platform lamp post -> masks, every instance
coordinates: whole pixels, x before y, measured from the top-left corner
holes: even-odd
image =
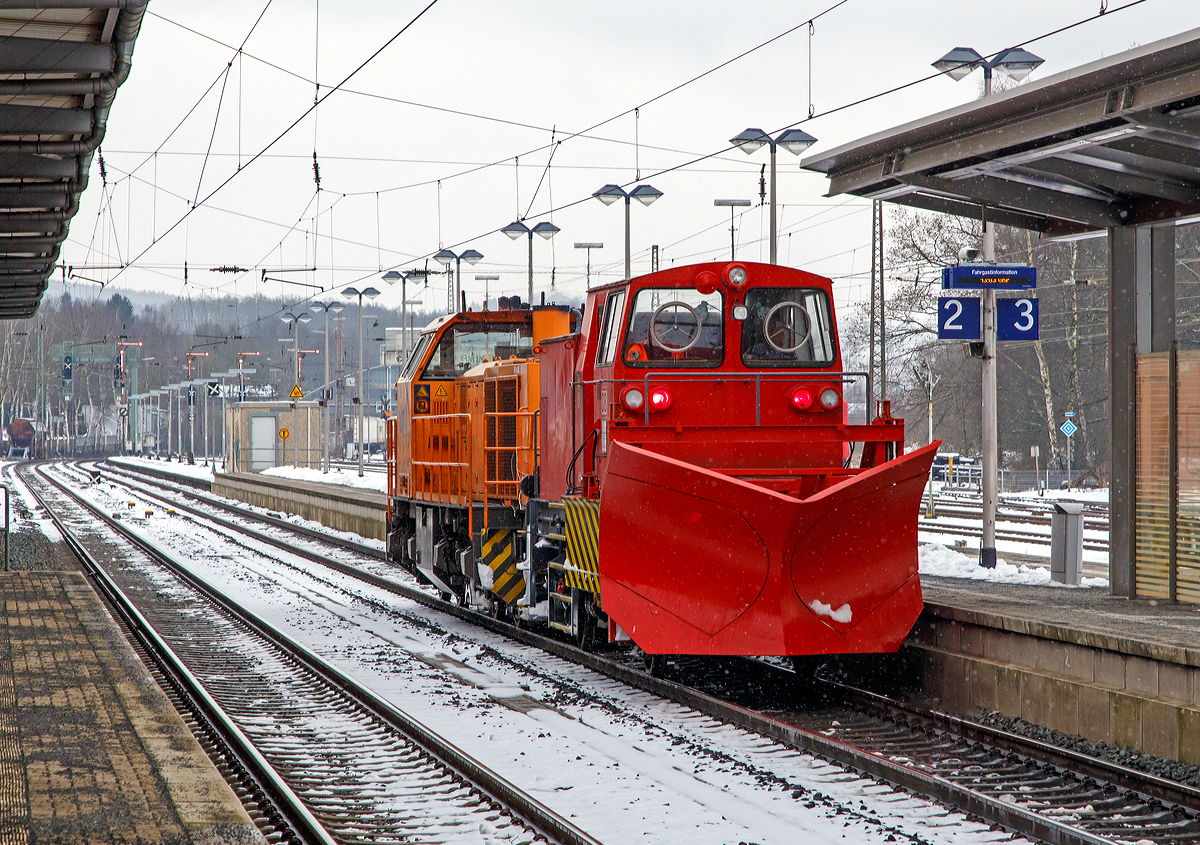
[[[306,312],[295,314],[291,312],[285,312],[279,316],[283,322],[289,323],[293,333],[294,355],[294,384],[298,386],[301,380],[300,357],[300,351],[298,335],[299,326],[302,322],[306,324],[311,321],[312,316]]]
[[[500,276],[493,274],[486,274],[480,275],[478,274],[474,276],[475,281],[484,281],[485,291],[483,303],[483,310],[488,310],[489,298],[490,292],[489,287],[489,283],[493,281],[499,281]]]
[[[514,240],[524,235],[528,236],[529,241],[528,254],[528,303],[531,309],[533,305],[533,235],[537,234],[547,241],[560,231],[559,227],[548,221],[542,221],[536,224],[532,228],[528,226],[521,220],[517,220],[500,230],[509,237]]]
[[[329,370],[331,354],[328,354],[332,348],[329,329],[329,313],[339,314],[345,307],[344,303],[335,300],[327,303],[315,300],[310,306],[315,310],[319,309],[325,313],[325,340],[326,354],[324,358],[324,378],[321,397],[321,431],[323,459],[323,473],[328,474],[330,467],[330,454],[329,443],[331,426],[330,393],[329,389],[330,375]]]
[[[448,313],[454,313],[458,310],[461,297],[461,263],[465,260],[470,265],[474,265],[483,258],[483,254],[474,249],[468,249],[459,254],[455,254],[452,250],[442,249],[433,256],[434,260],[448,268],[451,261],[455,262],[455,280],[453,284],[448,282],[448,297],[451,301],[449,304]]]
[[[752,201],[747,199],[714,199],[714,207],[729,207],[731,216],[731,225],[730,229],[731,237],[731,261],[735,260],[735,249],[736,245],[735,236],[735,213],[734,209],[740,207],[748,207],[752,205]]]
[[[380,291],[371,286],[361,289],[348,287],[342,290],[342,295],[351,298],[358,297],[358,338],[359,342],[358,357],[359,371],[356,383],[358,394],[356,400],[358,405],[357,416],[357,431],[358,475],[361,479],[364,474],[364,406],[366,399],[366,393],[363,381],[363,341],[362,318],[362,301],[364,296],[371,300],[380,295]]]
[[[769,263],[777,265],[777,179],[776,156],[777,147],[781,146],[797,156],[816,142],[816,138],[799,129],[789,129],[774,138],[757,128],[748,128],[729,141],[748,155],[766,144],[770,146],[770,215],[769,238]]]
[[[998,491],[998,454],[996,297],[994,290],[984,290],[982,294],[984,351],[982,362],[983,381],[982,414],[983,464],[982,473],[983,527],[980,554],[980,565],[985,568],[996,568],[995,534]],[[1020,82],[1043,63],[1043,59],[1020,48],[1005,49],[988,61],[972,48],[958,47],[933,63],[933,67],[956,81],[963,79],[978,67],[984,69],[984,98],[991,95],[993,70]],[[982,214],[982,257],[984,262],[995,263],[995,233],[988,221],[985,207]]]
[[[381,278],[390,285],[400,280],[402,287],[401,299],[402,311],[402,331],[401,335],[402,341],[402,355],[406,360],[409,346],[408,339],[409,331],[408,326],[407,305],[419,303],[415,301],[411,302],[407,300],[406,286],[408,278],[426,278],[428,274],[426,270],[417,270],[407,271],[402,273],[394,270],[388,270]],[[468,259],[470,264],[484,257],[477,253],[478,257],[473,260]],[[466,253],[458,258],[467,258]]]
[[[636,199],[645,206],[649,206],[664,194],[648,184],[637,185],[632,191],[627,192],[620,186],[613,184],[606,184],[592,195],[606,205],[611,205],[619,199],[623,198],[625,202],[625,279],[629,280],[631,276],[631,256],[630,211],[631,199]]]
[[[590,289],[590,254],[592,249],[601,249],[605,245],[601,242],[575,242],[574,248],[579,249],[587,249],[586,289]]]

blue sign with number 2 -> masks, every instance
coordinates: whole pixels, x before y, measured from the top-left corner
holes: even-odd
[[[1038,300],[1030,298],[997,299],[997,336],[999,341],[1032,341],[1039,340]]]
[[[979,340],[981,336],[981,316],[980,299],[976,297],[941,297],[938,301],[938,339],[959,340]]]

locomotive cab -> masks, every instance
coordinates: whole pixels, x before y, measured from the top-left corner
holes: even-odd
[[[596,342],[585,354],[594,353],[595,426],[599,437],[594,472],[601,487],[612,442],[623,442],[688,463],[745,478],[798,496],[810,495],[840,477],[850,448],[844,440],[813,437],[814,430],[846,424],[845,389],[828,280],[791,270],[783,287],[765,267],[748,274],[746,266],[734,263],[716,273],[685,268],[635,280],[608,292]]]

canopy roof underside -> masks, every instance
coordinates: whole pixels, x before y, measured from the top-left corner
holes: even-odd
[[[26,318],[35,314],[87,182],[93,154],[102,141],[115,92],[128,75],[133,48],[146,6],[146,0],[1,0],[0,5],[0,319]]]
[[[986,205],[988,221],[1035,230],[1047,237],[1078,237],[1121,226],[1200,220],[1200,28],[878,134],[805,159],[801,166],[830,176],[829,195],[850,194],[979,219]]]

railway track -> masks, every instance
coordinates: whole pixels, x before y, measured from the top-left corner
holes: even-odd
[[[794,690],[796,676],[775,665],[730,661],[713,677],[711,660],[699,671],[687,660],[672,661],[666,678],[654,678],[641,671],[631,655],[594,654],[446,603],[429,593],[386,579],[389,589],[444,612],[533,645],[731,723],[793,745],[917,793],[930,796],[1013,831],[1058,844],[1136,841],[1200,843],[1200,826],[1197,822],[1200,794],[1193,789],[952,717],[913,709],[900,702],[834,684],[832,696],[852,700],[853,708],[805,713],[789,709],[779,700],[779,689]],[[223,503],[219,507],[252,519],[262,518]],[[296,526],[276,520],[274,526],[294,530]],[[359,546],[363,554],[376,557],[379,552]]]
[[[978,538],[981,536],[981,528],[975,526],[951,525],[936,521],[920,518],[918,522],[918,531],[925,534],[955,536]],[[1048,547],[1052,544],[1050,536],[1042,533],[1001,528],[997,526],[996,540],[1022,543]],[[1108,543],[1096,540],[1084,539],[1083,546],[1084,551],[1107,552],[1109,548]],[[997,521],[1001,524],[1009,520],[999,516]]]
[[[530,842],[539,837],[553,842],[595,845],[596,840],[420,722],[413,719],[193,575],[169,553],[155,546],[53,477],[38,472],[36,484],[27,473],[22,480],[51,514],[70,503],[136,549],[139,556],[187,587],[156,588],[157,597],[142,616],[108,578],[110,597],[147,635],[144,645],[160,661],[174,661],[175,673],[196,678],[190,695],[215,731],[228,742],[240,741],[240,754],[258,765],[256,782],[274,785],[274,790],[260,789],[249,803],[259,817],[268,819],[267,840],[324,843],[376,843],[454,839],[460,830],[478,830],[480,841]],[[56,522],[76,551],[101,576],[103,569],[88,545],[104,545],[99,532],[81,538],[77,528],[58,516]],[[52,503],[36,488],[44,484],[53,487],[59,501]]]

